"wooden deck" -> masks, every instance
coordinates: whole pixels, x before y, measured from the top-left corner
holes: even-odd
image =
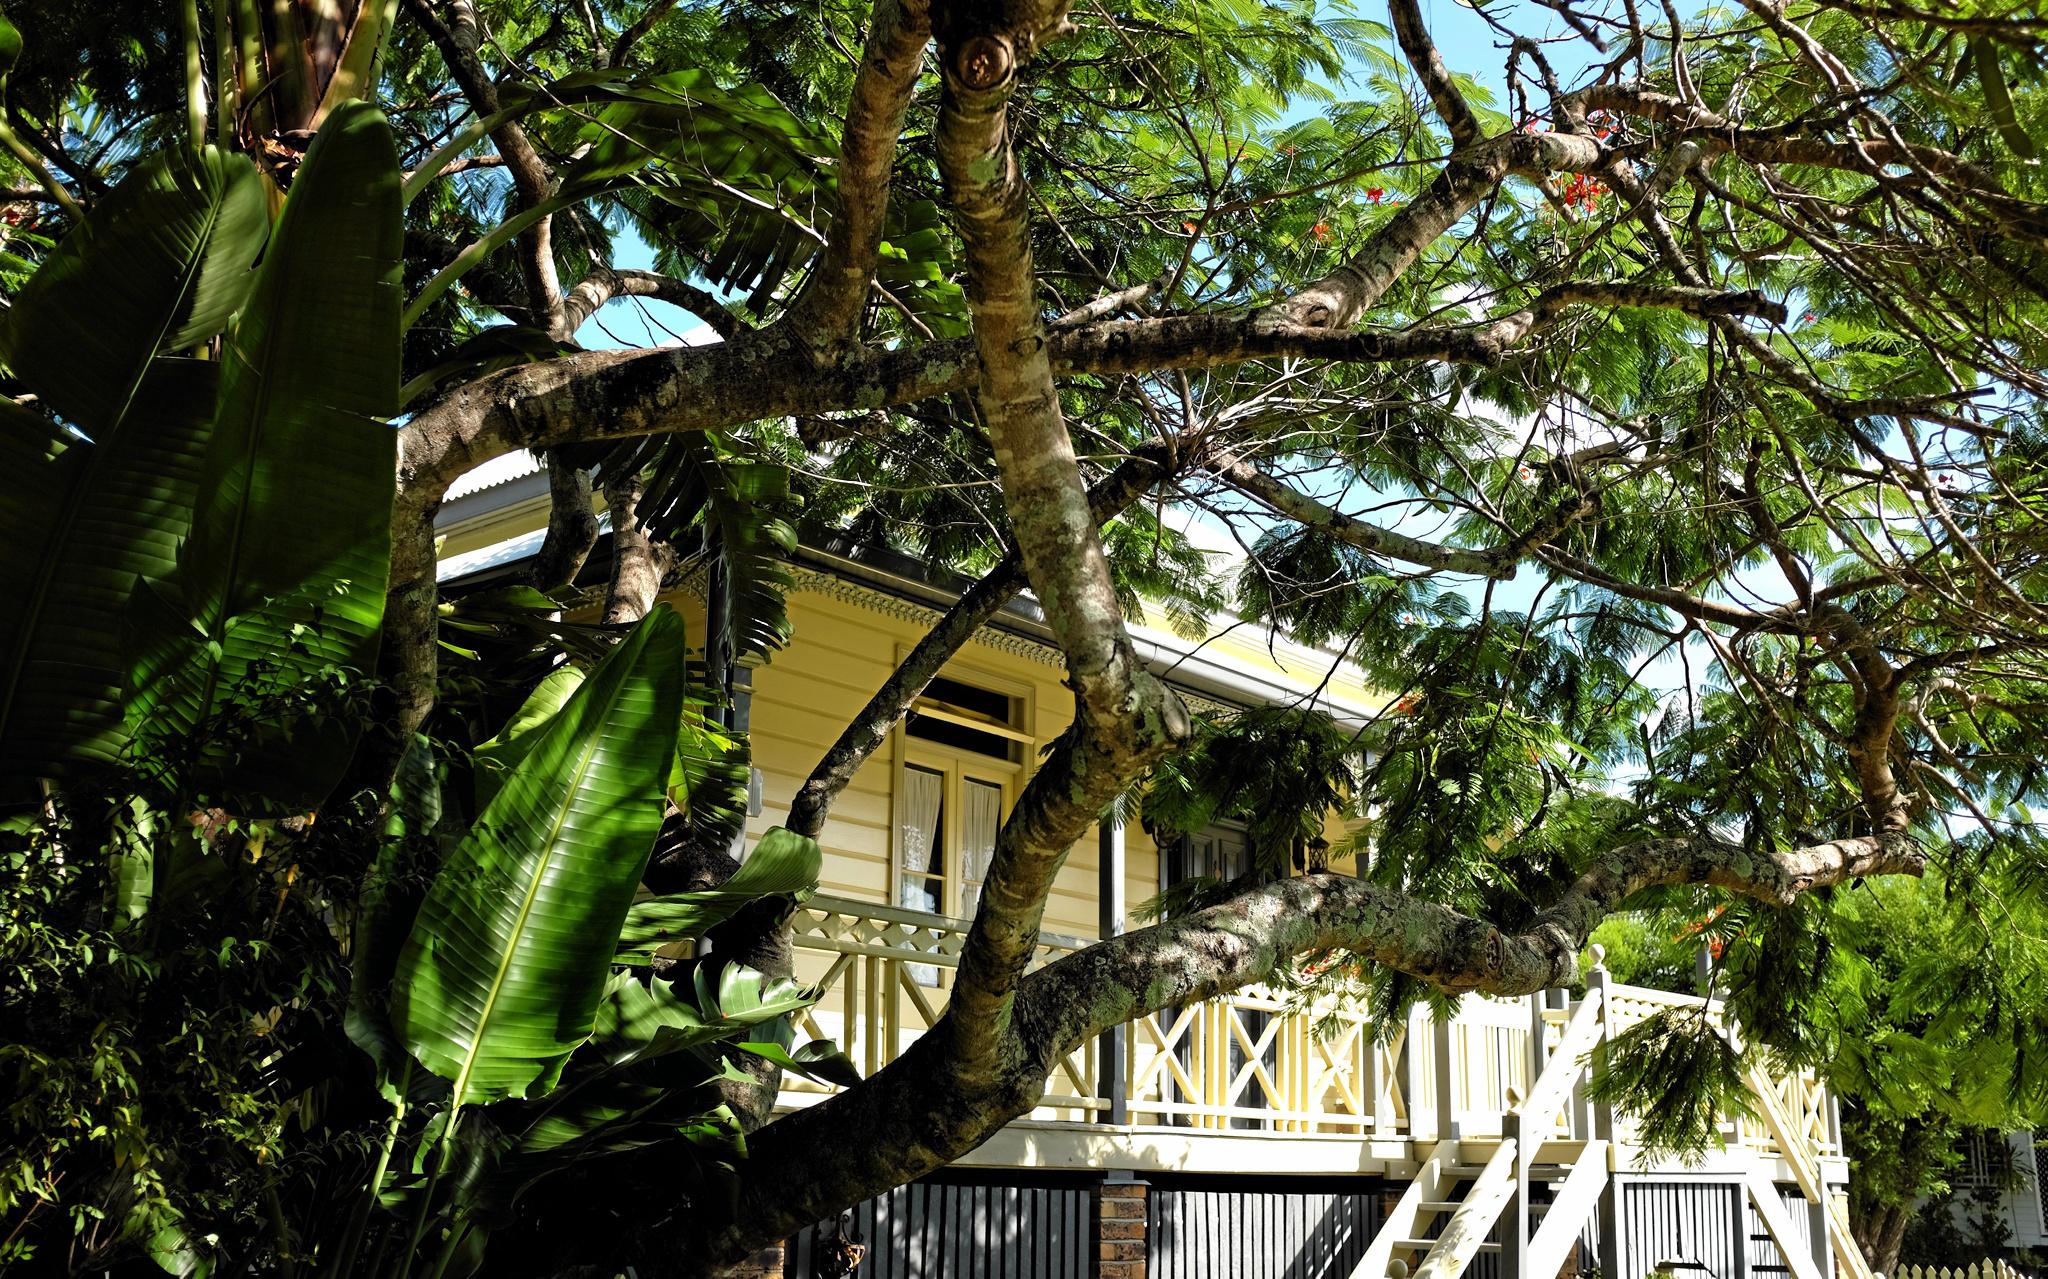
[[[1597,964],[1582,995],[1560,990],[1521,999],[1463,998],[1454,1019],[1436,1023],[1420,1008],[1396,1025],[1380,1026],[1362,1008],[1331,998],[1307,1006],[1281,992],[1261,989],[1143,1017],[1079,1049],[1054,1069],[1043,1104],[961,1162],[962,1170],[1308,1177],[1380,1176],[1404,1185],[1353,1274],[1376,1279],[1405,1264],[1420,1279],[1455,1279],[1487,1254],[1491,1273],[1551,1276],[1580,1239],[1604,1237],[1623,1248],[1629,1232],[1617,1213],[1619,1181],[1681,1175],[1696,1185],[1717,1185],[1785,1251],[1792,1279],[1870,1278],[1848,1235],[1842,1192],[1847,1176],[1833,1098],[1810,1072],[1751,1068],[1753,1118],[1726,1118],[1722,1149],[1693,1164],[1651,1160],[1637,1143],[1635,1122],[1590,1101],[1585,1088],[1591,1060],[1608,1038],[1667,1008],[1692,1007],[1720,1025],[1719,1003],[1615,983]],[[822,895],[799,909],[795,932],[802,974],[826,990],[799,1028],[836,1041],[868,1072],[887,1063],[939,1019],[968,924],[964,921]],[[1042,964],[1091,943],[1046,933],[1035,961]],[[815,1103],[827,1088],[794,1079],[780,1099],[789,1108]],[[1781,1197],[1790,1192],[1813,1211],[1794,1221]]]

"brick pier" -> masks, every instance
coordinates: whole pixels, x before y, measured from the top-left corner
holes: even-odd
[[[1096,1188],[1094,1197],[1097,1270],[1098,1279],[1146,1279],[1147,1187],[1145,1183],[1132,1181],[1105,1181]]]

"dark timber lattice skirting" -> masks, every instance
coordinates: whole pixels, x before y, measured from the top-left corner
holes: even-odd
[[[1378,1179],[1352,1178],[1355,1189],[1328,1178],[1311,1182],[1247,1184],[1247,1179],[1158,1179],[1149,1191],[1148,1279],[1235,1279],[1260,1275],[1278,1279],[1348,1279],[1381,1224],[1383,1191]]]
[[[1013,1173],[987,1178],[947,1173],[904,1186],[856,1207],[842,1229],[863,1244],[866,1254],[856,1274],[860,1279],[1094,1279],[1097,1253],[1092,1193],[1096,1177]],[[814,1279],[821,1241],[831,1241],[839,1227],[822,1224],[799,1233],[788,1245],[785,1275],[792,1279]]]
[[[1374,1177],[1273,1177],[1155,1174],[1144,1183],[1106,1182],[1094,1174],[952,1171],[909,1185],[862,1204],[840,1225],[821,1223],[788,1241],[783,1272],[788,1279],[841,1279],[829,1246],[840,1235],[859,1244],[864,1256],[851,1279],[1350,1279],[1385,1218],[1385,1206],[1407,1183]],[[1615,1183],[1619,1224],[1613,1261],[1623,1277],[1666,1271],[1675,1279],[1790,1279],[1791,1270],[1738,1181],[1726,1177],[1620,1174]],[[1560,1279],[1594,1270],[1602,1252],[1597,1224],[1589,1217]],[[1810,1214],[1796,1187],[1779,1187],[1801,1245],[1814,1256]],[[1461,1279],[1503,1279],[1497,1226],[1492,1247],[1474,1258]],[[1550,1197],[1539,1182],[1538,1203]]]
[[[1625,1177],[1620,1182],[1620,1268],[1623,1275],[1647,1275],[1664,1265],[1676,1279],[1786,1279],[1792,1270],[1739,1183],[1722,1180]],[[1809,1207],[1796,1189],[1782,1186],[1779,1193],[1802,1246],[1814,1256]]]

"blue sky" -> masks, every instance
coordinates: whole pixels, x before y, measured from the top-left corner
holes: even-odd
[[[1424,16],[1449,66],[1490,90],[1495,108],[1505,107],[1505,51],[1498,47],[1498,36],[1471,7],[1456,0],[1423,0]],[[591,349],[648,346],[711,340],[709,331],[692,316],[668,304],[635,300],[607,306],[578,332],[578,341]],[[1555,15],[1533,4],[1496,0],[1491,11],[1506,18],[1519,31],[1538,37],[1564,33]],[[1543,588],[1544,573],[1526,567],[1514,580],[1494,586],[1491,605],[1497,610],[1518,611],[1529,607]],[[1578,40],[1545,46],[1557,74],[1569,81],[1584,71],[1595,52]],[[1675,693],[1687,683],[1685,666],[1676,655],[1666,655],[1644,674],[1651,687]],[[653,250],[630,230],[616,239],[617,262],[622,267],[652,268]],[[1198,517],[1198,526],[1189,530],[1200,542],[1220,550],[1235,548],[1229,535],[1211,521]],[[1443,530],[1433,517],[1410,517],[1397,522],[1397,526],[1420,537],[1440,535]],[[1343,494],[1345,506],[1354,509],[1373,504],[1372,493],[1356,490]],[[1358,15],[1385,22],[1386,9],[1377,1],[1358,7]],[[1467,582],[1455,587],[1478,605],[1484,592],[1484,584]],[[1703,651],[1693,655],[1692,673],[1695,683],[1705,665]],[[1320,106],[1304,100],[1295,119],[1314,114]],[[1340,99],[1357,93],[1357,88],[1332,86]],[[1766,594],[1782,583],[1759,581],[1757,589]]]
[[[1456,0],[1423,0],[1425,18],[1453,70],[1471,75],[1493,93],[1498,107],[1504,95],[1504,52],[1494,47],[1498,38],[1473,8]],[[686,341],[704,341],[710,338],[702,323],[676,307],[660,302],[628,301],[605,308],[578,332],[576,340],[591,350],[671,344],[679,334]],[[1553,15],[1532,4],[1496,1],[1491,8],[1539,37],[1557,32],[1561,27]],[[622,268],[653,269],[653,249],[630,228],[615,238],[616,264]],[[1570,76],[1584,65],[1575,55],[1586,46],[1575,43],[1550,47],[1549,53],[1560,74]],[[1387,16],[1384,6],[1375,0],[1358,8],[1359,15],[1384,22]],[[1292,120],[1316,114],[1318,104],[1303,100]],[[1341,98],[1349,92],[1344,86],[1332,86]]]

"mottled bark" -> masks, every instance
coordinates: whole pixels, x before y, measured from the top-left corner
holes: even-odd
[[[1213,907],[1092,947],[1026,977],[1052,876],[1104,803],[1186,730],[1182,708],[1135,663],[1097,535],[1104,503],[1087,495],[1055,390],[1062,375],[1145,375],[1268,359],[1498,364],[1574,306],[1662,306],[1706,319],[1826,415],[1896,413],[1892,400],[1848,405],[1735,317],[1786,318],[1767,298],[1706,288],[1656,206],[1682,177],[1710,190],[1699,156],[1843,169],[1916,199],[1931,181],[1983,223],[2042,243],[2041,215],[1954,154],[1849,132],[1860,108],[1844,99],[1827,119],[1760,129],[1639,86],[1604,84],[1554,103],[1562,131],[1485,136],[1430,42],[1415,0],[1393,0],[1395,34],[1456,143],[1430,185],[1389,216],[1339,268],[1258,313],[1109,318],[1165,292],[1162,280],[1111,293],[1048,324],[1031,265],[1028,193],[1011,149],[1011,100],[1021,67],[1066,21],[1060,0],[1018,0],[1003,6],[880,0],[855,75],[838,162],[840,204],[826,246],[786,319],[765,331],[726,326],[716,348],[575,354],[483,378],[424,410],[406,427],[394,543],[391,646],[406,728],[433,704],[433,516],[449,482],[473,465],[514,449],[795,417],[862,413],[973,390],[993,444],[1017,549],[956,606],[829,750],[794,801],[791,825],[816,832],[835,796],[949,656],[1027,579],[1044,604],[1076,694],[1073,728],[1043,764],[1004,826],[946,1019],[871,1081],[757,1131],[734,1217],[697,1216],[690,1254],[715,1267],[855,1201],[957,1159],[1036,1102],[1057,1056],[1113,1023],[1270,978],[1296,955],[1340,947],[1448,990],[1524,994],[1563,980],[1593,924],[1651,885],[1709,884],[1776,904],[1857,875],[1918,872],[1893,763],[1898,720],[1915,673],[1888,667],[1835,604],[1869,581],[1795,582],[1797,602],[1770,608],[1701,597],[1682,587],[1621,582],[1562,548],[1549,515],[1493,551],[1429,545],[1345,518],[1234,456],[1214,459],[1223,477],[1286,516],[1330,528],[1355,546],[1429,567],[1506,577],[1521,558],[1720,630],[1801,636],[1855,668],[1853,723],[1833,723],[1863,790],[1866,835],[1771,855],[1712,840],[1660,840],[1614,850],[1519,933],[1364,881],[1315,874],[1255,888]],[[1519,296],[1493,317],[1386,332],[1355,331],[1431,247],[1471,226],[1507,180],[1600,174],[1635,208],[1677,289],[1594,281]],[[900,130],[935,29],[945,87],[935,147],[962,244],[973,337],[883,350],[859,342]],[[686,284],[645,273],[596,271],[559,304],[550,329],[571,328],[614,296],[665,296],[697,309]],[[727,853],[672,827],[649,868],[649,883],[703,887],[732,873]],[[475,61],[474,14],[460,2],[442,40],[473,103],[494,92]],[[749,919],[729,938],[735,958],[787,972],[788,936],[772,920]],[[1611,143],[1573,127],[1595,107],[1630,117]],[[542,190],[516,148],[498,140],[523,200]],[[773,1087],[769,1073],[741,1104],[758,1121]],[[1662,168],[1638,180],[1635,166],[1661,154]],[[413,0],[432,32],[435,7]],[[1786,19],[1754,3],[1766,25]]]
[[[862,55],[849,96],[839,156],[838,204],[826,246],[787,319],[798,342],[816,359],[827,360],[841,355],[856,337],[860,316],[867,300],[884,227],[897,144],[930,38],[929,0],[881,0],[874,7]]]
[[[542,545],[529,568],[529,581],[538,589],[549,593],[572,583],[582,569],[599,536],[599,522],[595,512],[593,481],[589,472],[560,457],[550,456],[546,462],[550,493],[549,523]]]
[[[1456,147],[1469,147],[1480,141],[1483,134],[1478,120],[1456,85],[1426,29],[1419,0],[1392,0],[1390,7],[1394,31],[1401,49],[1420,79],[1438,114],[1445,124]]]
[[[1030,781],[998,836],[975,919],[964,942],[944,1028],[945,1066],[963,1089],[999,1087],[1017,1045],[1009,1031],[1014,988],[1035,950],[1049,888],[1067,853],[1108,802],[1192,728],[1184,706],[1140,665],[1126,630],[1106,555],[1058,399],[1034,270],[1027,214],[1028,189],[1011,146],[1008,112],[1020,65],[1064,23],[1065,5],[1055,1],[997,9],[949,3],[935,14],[944,80],[937,139],[939,165],[961,240],[979,372],[975,396],[999,466],[1004,505],[1023,566],[1065,658],[1068,682],[1075,695],[1074,725]]]
[[[638,509],[644,493],[644,481],[638,473],[622,473],[605,478],[603,489],[611,529],[613,560],[602,617],[606,624],[619,625],[640,621],[653,606],[660,591],[662,579],[675,560],[671,548],[650,538]]]
[[[1585,172],[1601,164],[1604,149],[1596,140],[1571,134],[1515,133],[1492,137],[1454,153],[1430,185],[1371,235],[1361,250],[1324,277],[1266,311],[1269,322],[1339,330],[1349,329],[1378,302],[1423,252],[1493,195],[1511,172],[1539,176],[1555,171]]]
[[[450,482],[472,468],[512,450],[723,426],[777,417],[882,408],[941,396],[974,386],[981,368],[972,340],[936,342],[910,349],[862,351],[821,370],[798,364],[779,333],[750,331],[713,346],[577,353],[500,372],[461,387],[421,412],[401,430],[400,490],[394,509],[394,563],[389,677],[399,690],[403,732],[417,727],[431,706],[434,673],[431,520]],[[1445,360],[1491,364],[1504,353],[1497,338],[1482,330],[1445,326],[1394,334],[1350,333],[1271,325],[1250,316],[1201,315],[1133,320],[1106,320],[1038,335],[1053,373],[1105,374],[1202,367],[1283,356],[1368,362]]]

